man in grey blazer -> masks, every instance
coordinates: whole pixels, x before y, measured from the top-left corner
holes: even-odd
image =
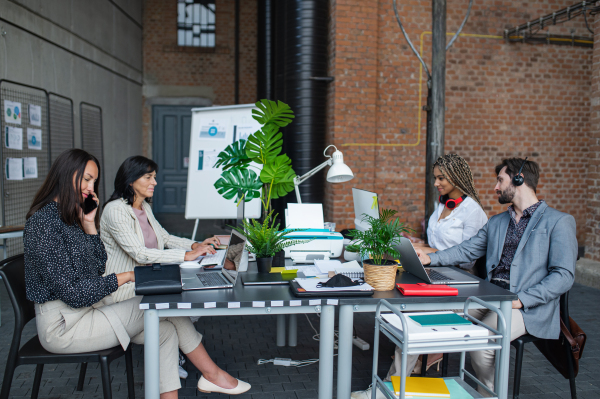
[[[536,197],[536,189],[539,177],[539,167],[537,163],[516,158],[510,158],[496,166],[497,182],[495,189],[500,204],[511,203],[506,212],[493,216],[478,234],[456,246],[438,252],[427,254],[417,249],[422,264],[434,266],[454,265],[473,261],[485,255],[486,261],[487,280],[517,294],[518,299],[514,301],[511,324],[511,341],[527,333],[543,339],[558,339],[560,330],[559,319],[559,296],[570,289],[573,283],[577,255],[576,224],[572,216],[553,209]],[[494,351],[481,351],[471,353],[473,367],[481,381],[492,390],[494,382]],[[473,316],[495,327],[497,323],[495,313],[484,310],[474,310]]]

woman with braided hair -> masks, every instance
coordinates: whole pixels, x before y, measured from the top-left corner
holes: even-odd
[[[477,192],[474,186],[472,172],[466,161],[457,154],[448,154],[439,157],[434,164],[433,173],[435,180],[435,186],[439,193],[439,205],[430,218],[427,230],[427,236],[430,247],[420,248],[426,252],[433,252],[446,249],[459,244],[475,235],[487,222],[487,216],[483,209]],[[396,347],[393,361],[385,381],[390,381],[393,375],[399,376],[401,372],[401,351]],[[421,367],[420,355],[408,355],[407,362],[407,372],[420,373]],[[351,399],[371,399],[371,387],[364,391],[352,392]],[[438,367],[442,359],[442,354],[428,354],[427,369],[437,363]],[[473,263],[458,265],[462,268],[469,269],[473,268]],[[377,389],[376,399],[386,398],[383,393]],[[412,237],[408,237],[413,242],[418,241]]]

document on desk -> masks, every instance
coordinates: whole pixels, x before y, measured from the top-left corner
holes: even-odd
[[[311,265],[307,266],[304,266],[294,265],[292,266],[285,266],[285,270],[297,270],[298,273],[303,273],[305,277],[313,277],[324,274],[316,267]]]
[[[314,260],[314,263],[321,273],[322,274],[327,274],[331,271],[335,271],[336,268],[340,268],[343,264],[338,260]]]
[[[343,291],[372,291],[373,287],[366,283],[361,285],[345,287],[327,287],[317,288],[317,284],[320,282],[325,282],[329,280],[328,278],[324,279],[310,278],[312,279],[295,279],[296,282],[304,289],[308,292],[320,292]]]

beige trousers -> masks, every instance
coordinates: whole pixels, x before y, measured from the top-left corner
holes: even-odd
[[[471,363],[479,380],[492,390],[494,389],[495,359],[495,351],[491,350],[471,352]],[[511,323],[511,341],[527,333],[521,312],[517,309],[513,309]],[[487,309],[471,309],[469,314],[492,328],[497,328],[497,314]],[[400,376],[401,370],[401,352],[399,347],[395,347],[394,359],[389,371],[385,380],[389,382],[392,375]],[[407,355],[407,376],[413,370],[418,360],[418,355]],[[477,390],[484,396],[489,395],[481,387]]]
[[[144,312],[138,308],[142,297],[135,297],[125,301],[104,306],[100,302],[91,307],[73,309],[60,300],[51,301],[43,304],[35,304],[38,335],[42,346],[51,353],[72,353],[96,351],[113,347],[120,344],[126,347],[124,339],[137,344],[144,344]],[[177,317],[173,318],[161,318],[159,323],[160,383],[160,393],[181,389],[178,371],[179,347],[185,355],[197,348],[203,337],[195,328],[188,317]],[[116,315],[116,320],[108,318],[105,314],[108,306],[110,315]],[[119,334],[122,330],[126,337]]]

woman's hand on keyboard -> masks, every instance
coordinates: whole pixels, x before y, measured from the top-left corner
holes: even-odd
[[[194,245],[195,247],[190,251],[186,252],[184,259],[185,261],[189,261],[194,260],[200,256],[205,255],[214,254],[217,252],[216,251],[212,245],[207,245],[195,243]]]

